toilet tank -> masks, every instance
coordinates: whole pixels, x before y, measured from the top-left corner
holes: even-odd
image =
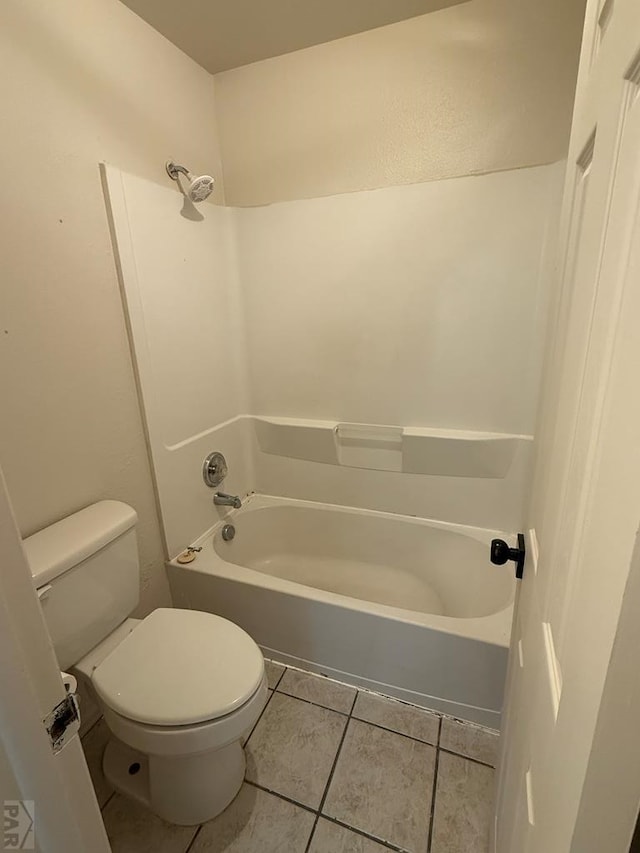
[[[23,544],[51,638],[62,670],[69,668],[106,637],[131,614],[139,602],[139,566],[135,528],[137,513],[128,505],[117,501],[105,500],[92,505],[40,531],[24,540]]]

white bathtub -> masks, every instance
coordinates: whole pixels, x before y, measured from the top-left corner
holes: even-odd
[[[174,560],[167,564],[175,605],[205,610],[227,617],[248,630],[269,657],[482,724],[499,727],[515,588],[511,567],[494,567],[489,561],[489,539],[505,533],[415,518],[255,494],[195,543],[203,548],[193,563],[183,567]],[[231,522],[237,531],[234,541],[223,541],[222,524]]]

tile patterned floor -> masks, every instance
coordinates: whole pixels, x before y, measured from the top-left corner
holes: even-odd
[[[103,720],[95,724],[82,741],[114,853],[384,853],[390,850],[406,853],[487,853],[498,733],[268,661],[269,702],[246,743],[247,761],[246,781],[238,797],[219,817],[200,827],[173,827],[112,791],[101,774],[101,757],[109,734]]]

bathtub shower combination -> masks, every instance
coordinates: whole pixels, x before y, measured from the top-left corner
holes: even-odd
[[[188,566],[171,560],[169,570],[176,606],[209,610],[230,619],[248,631],[263,648],[268,657],[495,728],[499,726],[515,586],[511,570],[490,565],[488,556],[491,531],[401,516],[255,494],[194,544],[202,549]],[[223,539],[223,529],[230,523],[236,531],[232,539]]]
[[[488,726],[499,728],[516,583],[512,565],[494,566],[489,560],[490,540],[499,536],[514,546],[522,526],[530,465],[545,299],[541,288],[563,170],[561,164],[247,209],[201,204],[195,217],[171,181],[153,183],[102,165],[103,183],[128,321],[166,545],[170,585],[175,606],[219,613],[249,632],[269,658]],[[216,450],[227,459],[206,485],[201,477],[203,460]]]

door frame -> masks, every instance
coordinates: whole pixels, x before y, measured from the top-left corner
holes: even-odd
[[[640,749],[640,674],[637,670],[640,644],[640,556],[637,464],[640,445],[637,404],[634,350],[624,345],[631,338],[638,340],[634,322],[640,291],[629,262],[637,269],[638,139],[638,8],[632,0],[588,0],[562,217],[559,287],[553,300],[545,375],[549,416],[537,424],[536,439],[555,475],[569,462],[564,478],[550,479],[543,469],[529,523],[536,526],[540,539],[542,587],[536,592],[536,533],[529,531],[529,553],[521,599],[526,609],[511,647],[509,684],[518,683],[515,701],[506,707],[500,765],[500,820],[507,831],[493,843],[515,847],[511,833],[527,826],[526,849],[537,852],[550,837],[562,838],[552,853],[628,853],[640,802],[640,769],[634,759]],[[559,382],[569,316],[574,306],[574,217],[582,216],[579,183],[579,171],[597,195],[588,208],[586,284],[595,272],[594,304],[583,303],[583,324],[589,338],[571,353],[585,362],[565,375],[589,381],[587,397],[579,384],[574,420],[565,406],[565,433],[572,422],[573,436],[556,444],[540,441],[557,429],[554,407],[564,390]],[[624,519],[624,547],[617,537],[597,539],[596,513],[614,529],[611,519]],[[587,548],[577,548],[561,526],[563,513],[570,533],[591,526]],[[564,645],[564,621],[571,617],[581,626],[573,644]],[[602,442],[597,442],[599,418],[584,419],[577,442],[575,437],[583,404],[585,412],[602,415]],[[568,577],[567,591],[549,585],[551,558],[558,578]],[[607,473],[625,471],[634,491],[628,493]],[[563,740],[552,741],[548,721],[554,713]],[[620,416],[624,399],[634,403],[633,422]],[[565,598],[573,603],[568,615],[548,604],[561,603]],[[577,488],[563,494],[573,464]],[[535,733],[532,737],[513,738],[510,729]],[[617,383],[607,368],[625,373]],[[596,452],[601,446],[608,450],[604,463]],[[525,662],[536,678],[521,674]],[[610,287],[599,292],[601,274]],[[584,484],[577,480],[583,470],[589,474]],[[586,575],[579,572],[581,562],[590,567]],[[565,503],[577,512],[563,512]],[[634,141],[622,143],[629,132]],[[590,347],[594,328],[596,347]]]
[[[0,746],[5,754],[22,799],[33,802],[35,828],[33,849],[54,853],[110,853],[110,848],[79,737],[76,733],[59,752],[54,753],[43,720],[65,697],[65,691],[54,652],[31,576],[2,472],[0,467],[0,682],[3,686],[0,696]]]
[[[571,853],[628,853],[634,833],[640,809],[640,730],[637,723],[640,717],[640,537],[637,536],[621,607],[614,641],[608,667],[572,841]]]
[[[640,536],[639,532],[624,593],[589,757],[570,850],[558,853],[629,853],[640,810],[640,762],[636,759],[640,752],[640,727],[636,724],[640,718],[640,668],[638,657],[640,646]],[[508,749],[507,739],[502,737],[499,767],[503,766],[502,753]],[[491,849],[496,852],[497,832],[493,829]],[[530,561],[536,555],[529,550],[527,571],[534,571]],[[512,636],[510,667],[515,659]]]

